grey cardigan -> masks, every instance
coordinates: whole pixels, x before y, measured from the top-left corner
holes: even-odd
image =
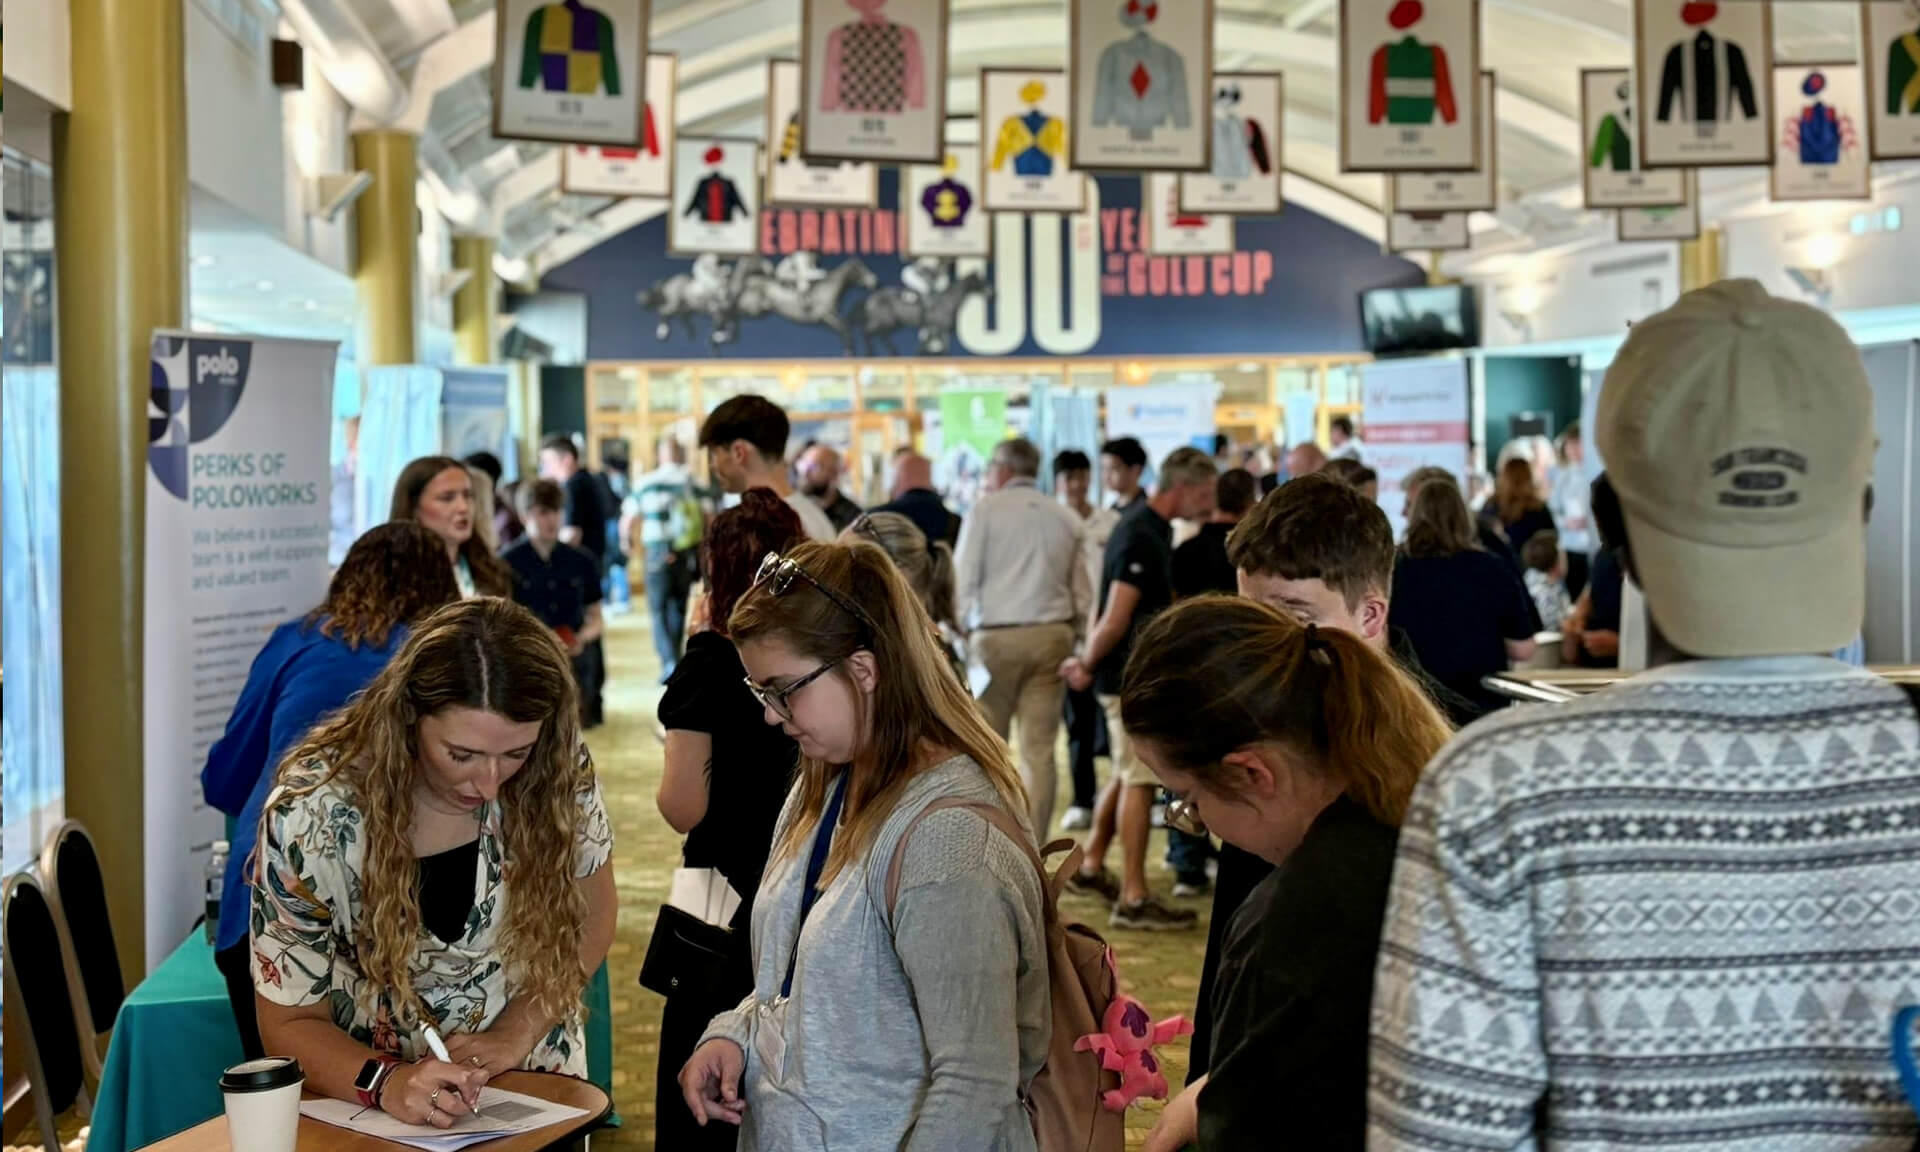
[[[732,1039],[746,1055],[743,1094],[746,1105],[738,1152],[1033,1152],[1036,1144],[1021,1099],[1046,1057],[1051,1018],[1040,883],[1024,851],[976,813],[951,808],[928,816],[912,833],[903,862],[894,926],[888,923],[885,888],[894,846],[915,814],[936,799],[954,796],[997,804],[991,784],[975,761],[960,756],[911,780],[864,861],[844,869],[819,896],[800,936],[791,999],[779,997],[795,938],[811,831],[791,858],[770,861],[751,920],[756,989],[737,1009],[715,1017],[703,1039]],[[776,841],[794,818],[795,789],[779,821]]]

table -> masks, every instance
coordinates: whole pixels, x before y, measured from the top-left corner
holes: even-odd
[[[92,1119],[89,1152],[132,1152],[221,1115],[223,1103],[217,1082],[223,1070],[244,1059],[222,975],[214,964],[212,947],[198,928],[128,996],[115,1023]],[[610,1096],[612,1071],[609,979],[604,964],[586,989],[588,1080]]]
[[[586,1115],[527,1134],[505,1137],[469,1146],[475,1152],[538,1152],[594,1128],[611,1111],[608,1094],[589,1082],[549,1073],[509,1072],[490,1080],[491,1084],[510,1091],[585,1110]],[[401,1146],[301,1116],[297,1137],[296,1152],[388,1152]],[[231,1146],[226,1117],[222,1115],[145,1148],[142,1152],[229,1152]]]

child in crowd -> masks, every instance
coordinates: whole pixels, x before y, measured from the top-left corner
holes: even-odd
[[[596,673],[586,656],[589,645],[603,634],[601,579],[597,562],[585,551],[562,542],[560,538],[565,502],[565,491],[554,481],[544,479],[521,485],[516,493],[518,510],[527,533],[501,555],[514,577],[513,598],[558,633],[569,653],[583,697],[592,695],[597,686],[588,682]]]
[[[1566,554],[1560,547],[1558,534],[1551,530],[1541,530],[1529,537],[1522,548],[1525,584],[1538,612],[1543,630],[1556,632],[1561,630],[1565,620],[1572,610],[1572,602],[1566,586],[1567,564]]]

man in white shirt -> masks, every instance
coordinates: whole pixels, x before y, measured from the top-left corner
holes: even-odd
[[[1016,715],[1019,720],[1019,763],[1027,785],[1035,834],[1043,840],[1051,826],[1056,784],[1055,746],[1060,724],[1063,683],[1059,670],[1083,633],[1091,599],[1090,575],[1082,560],[1083,525],[1076,514],[1036,489],[1040,451],[1021,437],[997,444],[986,471],[987,495],[975,504],[962,526],[956,558],[956,609],[970,632],[972,654],[990,676],[979,702],[989,722],[1004,740]]]
[[[623,503],[621,539],[643,558],[646,596],[654,630],[654,642],[662,667],[662,683],[671,676],[680,656],[693,566],[689,552],[697,551],[697,543],[677,539],[688,532],[684,511],[691,498],[691,478],[686,466],[687,453],[683,443],[670,435],[659,440],[659,466],[635,479],[633,490]]]
[[[1471,725],[1440,752],[1414,788],[1385,911],[1371,1014],[1368,1147],[1374,1152],[1658,1147],[1669,1152],[1908,1151],[1920,1129],[1887,1054],[1889,1024],[1920,984],[1920,722],[1899,687],[1830,657],[1859,631],[1865,610],[1865,517],[1874,456],[1873,397],[1857,349],[1829,315],[1736,279],[1700,289],[1634,327],[1608,372],[1593,429],[1608,468],[1592,503],[1602,539],[1645,593],[1650,670],[1572,703],[1505,710]]]
[[[838,535],[826,512],[813,499],[792,490],[784,455],[791,424],[782,408],[756,394],[742,394],[725,401],[708,416],[701,429],[699,444],[707,453],[711,474],[724,492],[735,495],[757,487],[769,488],[794,508],[809,538],[819,541],[831,541]]]
[[[1349,458],[1357,460],[1362,458],[1363,446],[1357,436],[1352,419],[1344,415],[1332,417],[1329,422],[1328,440],[1332,449],[1325,455],[1328,460]]]

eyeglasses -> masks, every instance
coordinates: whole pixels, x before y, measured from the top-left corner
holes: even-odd
[[[763,559],[755,575],[753,587],[766,583],[774,597],[783,596],[789,592],[796,577],[804,579],[842,610],[863,624],[871,635],[880,631],[873,619],[857,605],[826,585],[804,569],[798,562],[771,551]]]
[[[1176,796],[1167,804],[1164,821],[1166,826],[1189,835],[1203,837],[1209,835],[1206,825],[1200,817],[1197,806],[1191,801],[1185,798]]]
[[[792,722],[794,718],[789,701],[792,696],[818,679],[841,662],[835,659],[781,688],[774,689],[761,685],[750,677],[744,678],[744,682],[756,700],[766,708],[771,710],[784,721]]]

